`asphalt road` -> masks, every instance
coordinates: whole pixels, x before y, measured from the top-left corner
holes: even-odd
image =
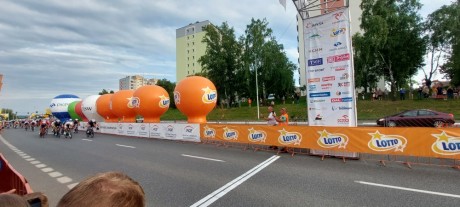
[[[388,164],[385,168],[376,162],[357,160],[349,160],[344,164],[341,159],[330,158],[323,161],[317,156],[279,154],[277,157],[273,151],[263,151],[243,150],[237,147],[219,147],[215,145],[177,142],[163,140],[134,138],[97,134],[94,139],[86,139],[83,133],[76,134],[73,139],[55,138],[50,135],[44,139],[40,139],[37,132],[26,132],[22,129],[6,129],[0,138],[0,151],[13,166],[28,179],[34,191],[44,192],[51,201],[51,206],[55,206],[59,199],[73,186],[86,177],[99,172],[114,171],[124,172],[140,183],[144,189],[148,206],[373,206],[458,206],[460,202],[460,171],[449,168],[421,166],[414,166],[412,170],[398,163]]]

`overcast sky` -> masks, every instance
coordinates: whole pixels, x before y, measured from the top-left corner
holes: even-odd
[[[74,94],[82,98],[96,94],[103,89],[118,90],[118,80],[128,75],[140,74],[148,78],[167,79],[175,82],[175,30],[193,22],[207,20],[218,25],[225,21],[235,28],[237,37],[242,35],[251,18],[266,18],[278,41],[284,45],[288,57],[296,64],[298,56],[297,49],[296,12],[291,0],[287,0],[287,11],[275,0],[163,0],[4,0],[0,0],[0,74],[4,75],[4,83],[0,96],[0,108],[11,108],[19,114],[36,111],[44,112],[53,97],[62,94]],[[423,17],[443,5],[448,4],[452,0],[421,0],[424,6],[421,12]]]

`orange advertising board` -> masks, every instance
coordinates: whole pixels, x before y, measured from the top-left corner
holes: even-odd
[[[384,154],[443,158],[460,159],[460,128],[393,128],[371,127],[335,127],[313,126],[289,126],[241,125],[200,124],[202,140],[216,140],[239,143],[283,146],[298,148],[304,148],[322,150],[327,150],[345,152],[354,152],[376,154]]]

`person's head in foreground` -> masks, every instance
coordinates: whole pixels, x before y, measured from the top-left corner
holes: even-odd
[[[145,207],[145,194],[142,187],[135,181],[125,174],[117,172],[108,172],[106,173],[101,173],[91,177],[87,178],[81,182],[62,197],[57,206],[60,207],[83,207],[81,206],[90,207]]]
[[[8,194],[4,193],[6,194],[0,194],[0,207],[28,207],[30,206],[27,201],[22,197],[18,195],[14,194]]]

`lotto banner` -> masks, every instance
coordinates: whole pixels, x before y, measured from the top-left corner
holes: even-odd
[[[400,155],[443,158],[460,159],[460,128],[391,128],[369,127],[349,127],[351,128],[337,127],[311,126],[310,127],[300,126],[288,126],[242,125],[229,125],[201,124],[201,138],[209,140],[216,140],[239,143],[283,146],[340,152]]]
[[[308,111],[308,121],[310,126],[356,126],[356,100],[354,90],[354,74],[352,58],[352,49],[350,33],[350,25],[348,7],[320,16],[304,20],[303,25],[306,67]]]

